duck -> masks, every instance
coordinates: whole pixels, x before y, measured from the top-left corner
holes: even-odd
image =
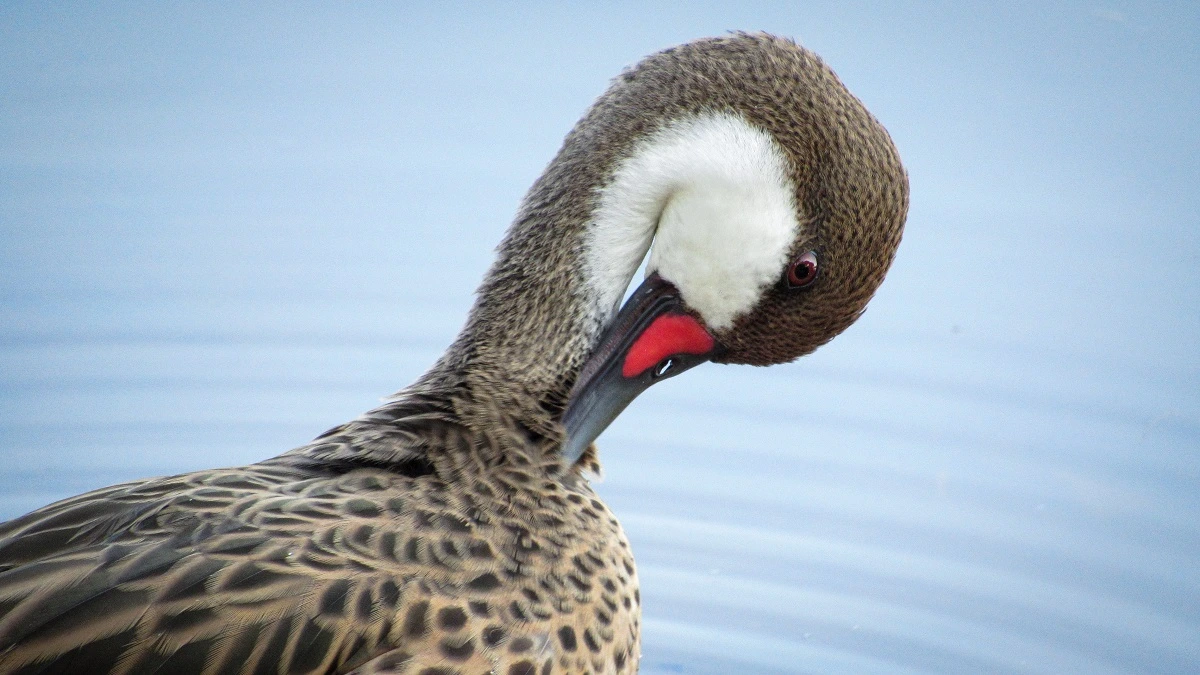
[[[859,318],[895,258],[908,210],[908,177],[887,131],[817,55],[790,40],[765,33],[734,33],[688,42],[650,55],[618,75],[567,135],[559,151],[524,197],[458,337],[426,373],[376,408],[288,452],[255,464],[128,482],[63,500],[0,525],[0,673],[148,673],[354,673],[548,675],[552,673],[635,673],[640,659],[641,597],[631,546],[617,519],[590,486],[600,461],[595,439],[645,388],[705,363],[767,365],[789,362],[828,342]],[[623,297],[644,260],[646,276],[623,303]]]

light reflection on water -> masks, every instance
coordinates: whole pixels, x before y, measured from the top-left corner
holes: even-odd
[[[1187,488],[1195,476],[1197,426],[1188,418],[1157,413],[1194,395],[1187,378],[1140,378],[1122,369],[1090,375],[1072,358],[1047,359],[933,340],[880,342],[847,335],[839,351],[773,371],[704,372],[649,403],[663,409],[633,408],[606,439],[609,480],[601,487],[631,535],[642,570],[646,612],[670,608],[660,633],[648,630],[647,654],[672,654],[683,635],[725,657],[738,653],[744,672],[969,672],[1186,672],[1197,662],[1196,492]],[[683,662],[690,672],[719,672],[734,665],[720,659],[699,665],[683,660],[648,661],[648,672],[666,672]]]
[[[1194,272],[1199,146],[1194,124],[1170,126],[1176,110],[1195,110],[1197,59],[1173,55],[1164,36],[1187,21],[1129,15],[1129,32],[1058,16],[1033,30],[975,9],[969,17],[854,16],[855,30],[837,34],[838,11],[805,2],[809,21],[763,6],[750,15],[663,10],[651,34],[600,38],[584,29],[609,16],[489,17],[486,31],[440,24],[438,17],[261,17],[252,21],[209,18],[227,44],[198,29],[163,44],[142,39],[176,20],[146,16],[97,33],[88,16],[13,16],[5,34],[0,113],[0,518],[124,479],[251,462],[286,450],[361,412],[417,376],[452,338],[515,203],[582,108],[621,66],[657,46],[749,23],[800,36],[819,49],[891,130],[913,177],[913,211],[897,264],[865,318],[837,341],[795,364],[768,369],[707,366],[652,388],[599,441],[608,477],[598,487],[630,535],[640,568],[644,608],[644,673],[1193,672],[1200,670],[1200,436],[1200,285]],[[1094,65],[1117,59],[1129,70],[1086,70],[1029,50],[1068,39]],[[282,43],[309,24],[347,30],[300,53]],[[969,51],[952,35],[995,36],[1007,47]],[[545,76],[545,53],[554,53],[562,73]],[[441,44],[479,44],[479,50],[436,51]],[[1169,74],[1183,84],[1147,88]]]
[[[872,377],[847,362],[852,378],[806,372],[803,364],[780,372],[731,375],[734,404],[689,414],[691,399],[720,393],[700,384],[668,412],[632,410],[607,445],[623,445],[618,466],[610,453],[606,496],[625,522],[641,565],[647,613],[660,603],[688,619],[648,640],[647,653],[669,653],[678,635],[689,634],[724,654],[755,654],[744,662],[745,672],[899,672],[1187,672],[1197,663],[1196,493],[1186,487],[1194,469],[1196,428],[1186,420],[1156,419],[1138,404],[1103,402],[1105,386],[1131,394],[1149,383],[1064,379],[1072,364],[1033,363],[1025,386],[979,384],[962,362],[914,360],[921,371]],[[889,401],[886,414],[876,413],[878,401]],[[1008,360],[1009,371],[1032,364]],[[872,360],[887,349],[866,350]],[[1057,392],[1039,386],[1057,381]]]

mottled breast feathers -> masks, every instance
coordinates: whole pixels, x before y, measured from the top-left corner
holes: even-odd
[[[505,466],[491,465],[472,447],[495,442],[429,413],[426,401],[406,420],[402,401],[290,453],[256,465],[124,484],[64,501],[3,525],[0,536],[0,671],[27,673],[87,672],[96,663],[118,664],[111,672],[277,673],[361,673],[620,672],[636,665],[638,592],[632,557],[617,522],[583,480],[545,481],[544,468],[511,459],[535,453],[506,453]],[[355,458],[351,445],[364,442],[375,449],[407,434],[418,434],[423,447],[397,469],[373,466],[379,457]]]

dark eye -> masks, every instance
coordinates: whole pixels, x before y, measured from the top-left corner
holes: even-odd
[[[815,251],[808,251],[797,258],[790,264],[787,271],[786,280],[789,289],[796,289],[808,286],[814,282],[818,273],[818,263]]]

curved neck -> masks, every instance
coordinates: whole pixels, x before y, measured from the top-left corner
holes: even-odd
[[[785,160],[770,135],[734,114],[711,112],[678,117],[649,132],[619,136],[595,132],[586,116],[567,139],[561,151],[529,192],[483,284],[464,330],[432,373],[462,372],[470,388],[508,409],[557,417],[585,359],[616,311],[631,278],[655,240],[647,272],[658,272],[677,285],[686,304],[700,313],[713,329],[724,329],[756,303],[764,287],[775,281],[799,229]],[[614,148],[613,138],[623,139],[625,147]]]
[[[614,161],[604,159],[606,145],[581,130],[582,120],[566,139],[560,151],[524,198],[515,220],[498,247],[496,258],[477,292],[477,299],[459,336],[421,383],[439,382],[469,389],[472,396],[492,407],[523,418],[537,427],[557,420],[581,367],[610,318],[647,248],[629,245],[611,256],[626,271],[597,280],[589,276],[586,258],[599,188],[607,181]]]

